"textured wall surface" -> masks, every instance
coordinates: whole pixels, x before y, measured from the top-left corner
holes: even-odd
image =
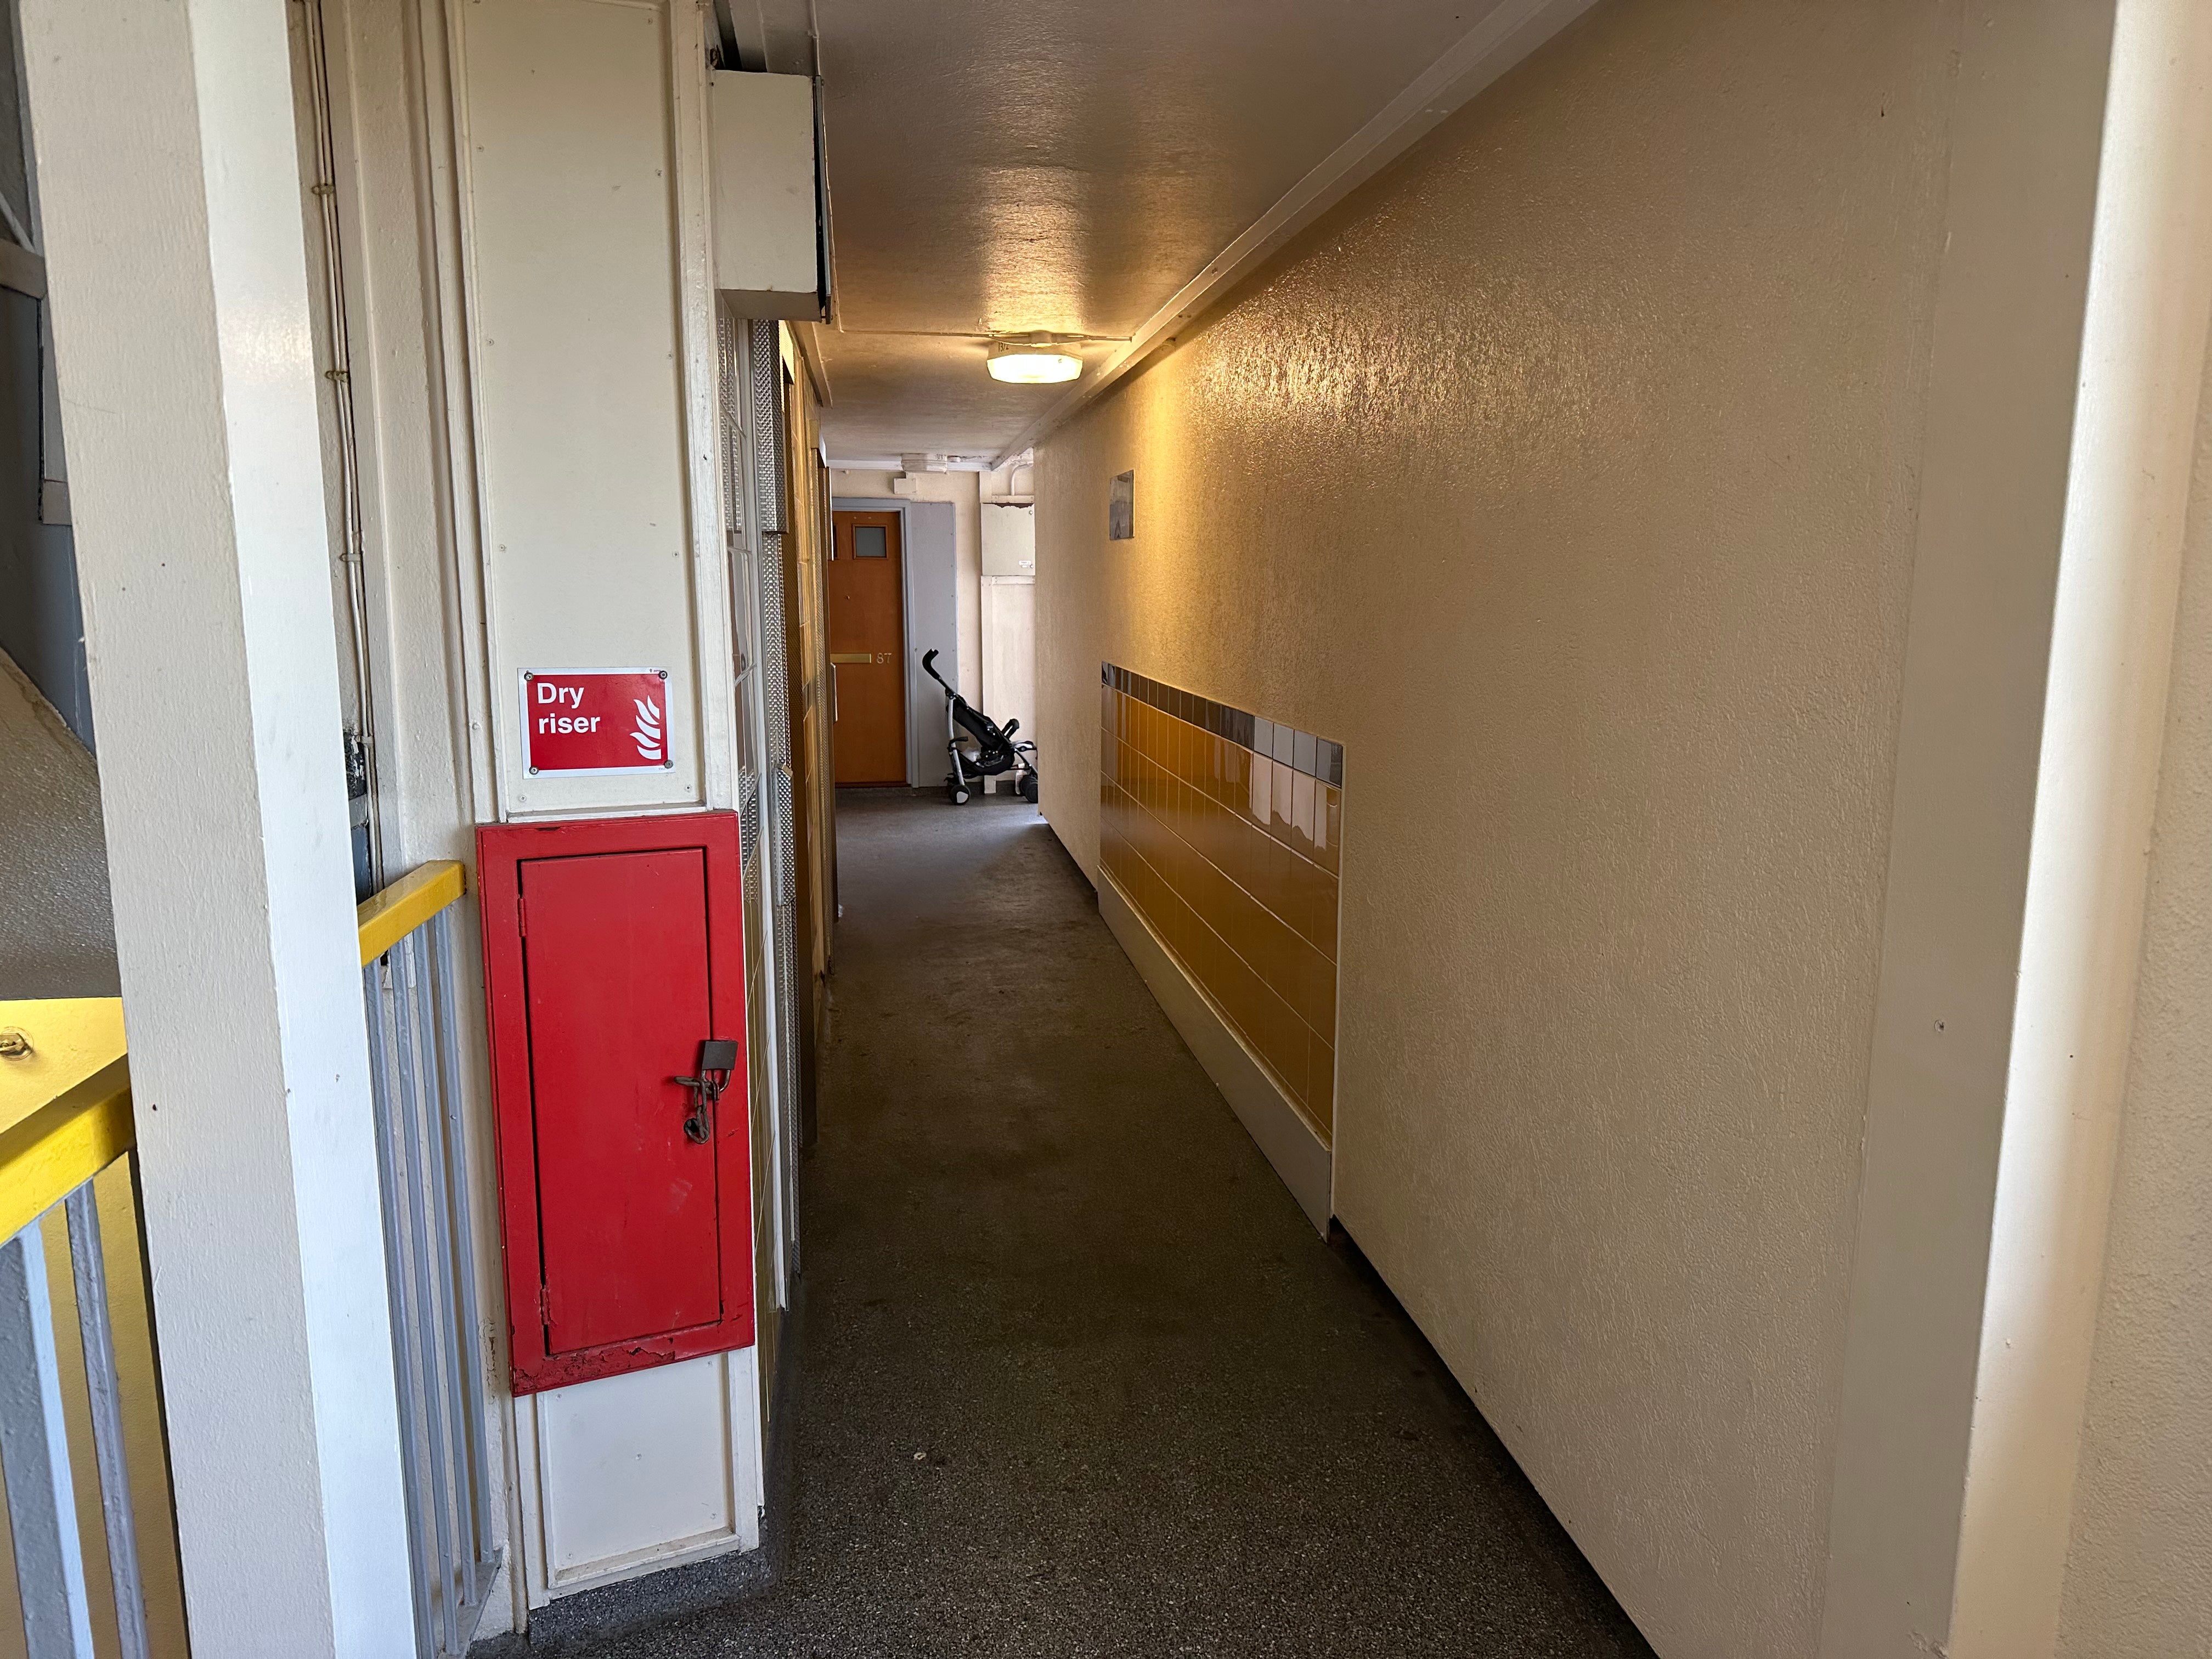
[[[97,769],[93,757],[10,659],[0,653],[0,847],[6,880],[0,882],[0,999],[119,995]]]
[[[1040,656],[1047,815],[1085,868],[1097,866],[1096,665],[1103,659],[1341,738],[1359,765],[1344,826],[1336,1197],[1340,1215],[1662,1653],[1769,1658],[1815,1649],[1881,906],[1926,343],[1941,235],[1955,9],[1891,3],[1834,8],[1656,0],[1601,7],[1307,236],[1232,306],[1038,450]],[[1135,468],[1136,538],[1105,539],[1108,481]]]
[[[2062,1659],[2171,1659],[2212,1654],[2212,1029],[2205,1017],[2212,1004],[2212,400],[2201,412],[2130,1073],[2061,1619]]]

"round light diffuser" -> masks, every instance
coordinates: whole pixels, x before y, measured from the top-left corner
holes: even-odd
[[[1018,384],[1045,384],[1064,382],[1076,379],[1082,370],[1081,360],[1048,332],[993,340],[987,358],[987,370],[996,380]]]

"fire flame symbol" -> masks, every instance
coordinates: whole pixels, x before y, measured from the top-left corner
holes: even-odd
[[[659,763],[664,759],[661,718],[658,704],[649,700],[633,699],[637,714],[637,725],[631,735],[642,759],[650,763]]]

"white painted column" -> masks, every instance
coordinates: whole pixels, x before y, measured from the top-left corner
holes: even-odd
[[[199,1658],[391,1659],[412,1647],[408,1552],[349,863],[328,557],[284,6],[263,0],[23,0],[23,25],[101,768],[115,921],[143,1166],[147,1232],[192,1646]]]
[[[2051,8],[1970,0],[1959,15],[1957,89],[1948,127],[1944,238],[1930,326],[1910,623],[1904,663],[1887,886],[1849,1322],[1834,1455],[1820,1659],[1881,1659],[1943,1651],[1948,1644],[2021,955],[2021,940],[2085,310],[2113,0]]]
[[[1954,1659],[2043,1659],[2056,1650],[2128,1065],[2207,337],[2212,303],[2212,11],[2201,0],[2119,0],[2114,30],[2081,372],[2027,893],[2021,963],[1997,1180],[1948,1655]]]

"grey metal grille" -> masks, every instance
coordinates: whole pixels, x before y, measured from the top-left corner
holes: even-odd
[[[64,1348],[50,1297],[41,1218],[34,1218],[0,1247],[0,1466],[12,1544],[22,1642],[12,1650],[38,1658],[93,1655],[92,1603],[63,1394]],[[124,1436],[123,1389],[115,1354],[105,1260],[94,1182],[88,1179],[62,1200],[75,1291],[85,1392],[122,1659],[145,1659],[150,1650]]]
[[[362,969],[411,1550],[414,1562],[416,1650],[425,1659],[459,1659],[465,1653],[501,1554],[492,1535],[482,1326],[477,1299],[466,1137],[459,1115],[459,1008],[450,911],[441,911]]]
[[[746,522],[744,498],[744,462],[742,452],[743,412],[741,399],[744,380],[738,334],[727,316],[717,313],[720,398],[725,447],[724,485],[726,532],[734,539],[743,535]]]
[[[744,902],[748,915],[760,915],[763,901],[763,878],[760,860],[755,859],[744,870]]]
[[[781,363],[777,324],[756,320],[749,325],[751,346],[749,390],[752,403],[750,434],[756,468],[757,499],[761,529],[766,533],[781,533],[788,528],[785,523],[782,457],[784,443]]]
[[[749,325],[748,376],[755,509],[761,532],[757,538],[760,640],[759,689],[766,728],[767,832],[773,848],[769,864],[775,971],[778,1093],[785,1111],[785,1189],[794,1207],[798,1176],[795,1126],[799,1081],[796,945],[796,860],[792,734],[783,565],[785,526],[785,426],[778,331],[774,322],[755,321]],[[787,1207],[787,1246],[794,1270],[799,1258],[796,1229]]]

